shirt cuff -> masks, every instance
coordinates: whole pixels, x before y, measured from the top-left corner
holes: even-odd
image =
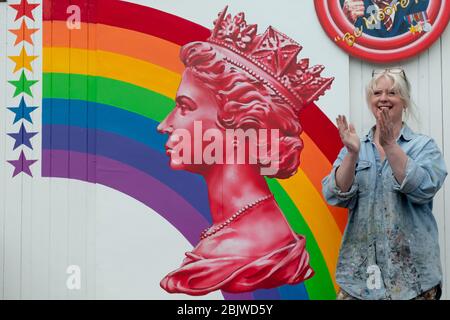
[[[348,200],[350,199],[357,193],[358,189],[358,185],[355,178],[354,180],[349,191],[345,192],[341,191],[337,185],[336,184],[336,172],[338,168],[339,167],[336,167],[332,170],[330,178],[329,191],[335,195],[338,199],[343,200]]]
[[[408,158],[405,170],[405,177],[400,185],[392,172],[393,188],[395,191],[399,191],[403,193],[410,193],[417,189],[420,185],[423,179],[425,178],[423,169],[419,166],[409,157]]]

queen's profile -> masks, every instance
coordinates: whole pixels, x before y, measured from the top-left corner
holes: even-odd
[[[202,176],[207,184],[212,225],[200,234],[198,243],[191,252],[187,252],[181,266],[164,277],[159,285],[168,292],[195,295],[203,295],[215,290],[222,290],[235,293],[299,283],[313,276],[314,272],[309,263],[309,255],[305,247],[306,239],[292,230],[268,187],[265,177],[287,179],[296,173],[300,163],[300,155],[303,145],[300,135],[302,131],[299,115],[300,110],[319,98],[331,85],[333,78],[324,78],[319,75],[325,67],[317,65],[310,67],[308,59],[296,60],[302,47],[289,37],[271,27],[261,34],[257,34],[257,26],[247,24],[243,12],[232,17],[225,8],[219,15],[209,38],[203,42],[191,42],[181,47],[180,58],[186,67],[176,97],[176,108],[158,125],[158,131],[168,135],[166,149],[172,169],[189,171]],[[207,161],[202,153],[202,161],[198,161],[198,149],[179,147],[200,144],[215,161]],[[228,141],[226,133],[229,129],[245,134],[242,140],[236,133],[232,145],[226,143],[211,145],[214,141]],[[236,161],[238,149],[245,152],[242,161]],[[204,141],[204,136],[209,137],[210,143]]]

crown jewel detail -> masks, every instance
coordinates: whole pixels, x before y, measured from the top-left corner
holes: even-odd
[[[266,83],[296,109],[300,108],[318,99],[326,90],[330,88],[334,78],[324,78],[319,75],[325,68],[321,65],[309,66],[309,59],[300,59],[297,63],[297,56],[302,48],[297,42],[270,26],[263,34],[257,35],[257,24],[248,25],[245,20],[245,16],[242,12],[233,17],[226,13],[228,6],[219,13],[218,17],[214,22],[214,28],[208,41],[235,53],[236,59],[226,59],[230,62]]]

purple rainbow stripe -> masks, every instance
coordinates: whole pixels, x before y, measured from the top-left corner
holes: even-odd
[[[154,178],[133,167],[118,161],[98,155],[96,156],[70,150],[47,149],[43,149],[43,161],[46,165],[42,169],[42,175],[45,176],[68,178],[95,183],[99,183],[112,188],[129,195],[145,204],[156,211],[178,229],[192,245],[198,242],[200,232],[209,225],[206,219],[184,199],[170,188]],[[88,174],[88,168],[91,165],[95,166],[95,175]]]

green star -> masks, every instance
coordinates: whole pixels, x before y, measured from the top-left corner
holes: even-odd
[[[20,93],[24,92],[24,93],[29,95],[29,96],[33,97],[31,90],[31,86],[38,82],[38,80],[28,80],[25,75],[26,74],[23,70],[19,80],[15,81],[7,81],[10,83],[14,86],[16,87],[15,94],[14,92],[14,97],[18,96]]]

